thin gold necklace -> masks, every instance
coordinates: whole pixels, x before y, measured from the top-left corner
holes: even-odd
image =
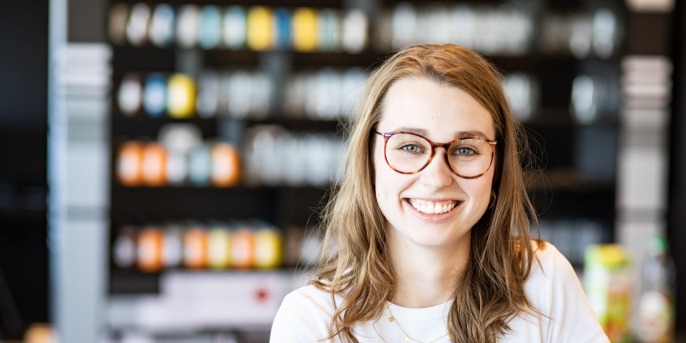
[[[390,315],[388,318],[389,323],[395,323],[402,332],[406,341],[410,341],[420,343],[434,343],[446,338],[452,342],[453,338],[450,332],[437,338],[427,342],[420,341],[412,337],[407,333],[396,319],[389,306],[387,302],[386,305]]]

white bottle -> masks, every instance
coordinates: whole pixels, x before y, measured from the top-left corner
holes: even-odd
[[[638,342],[655,343],[672,342],[674,334],[674,320],[675,316],[674,303],[675,268],[672,260],[668,252],[668,242],[663,236],[657,236],[650,239],[648,251],[642,263],[640,274],[640,280],[638,297],[635,305],[636,317],[634,332]]]

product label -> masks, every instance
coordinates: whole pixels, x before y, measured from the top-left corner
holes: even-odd
[[[673,313],[670,299],[662,293],[658,291],[648,291],[640,296],[638,307],[639,313],[639,321],[638,336],[642,341],[651,342],[665,342],[670,340],[672,323],[673,323]]]

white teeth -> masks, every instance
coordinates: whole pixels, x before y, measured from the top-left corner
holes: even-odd
[[[436,202],[423,200],[413,199],[409,199],[410,204],[416,209],[422,213],[433,214],[441,214],[446,213],[450,211],[457,205],[457,201],[444,201]]]

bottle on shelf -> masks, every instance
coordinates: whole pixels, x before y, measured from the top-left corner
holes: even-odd
[[[587,247],[584,258],[584,289],[597,318],[606,334],[611,342],[624,343],[629,342],[630,334],[630,321],[631,297],[633,286],[633,267],[627,251],[620,244],[594,244]]]
[[[647,343],[655,343],[672,342],[674,338],[674,321],[675,317],[674,304],[675,266],[668,252],[668,240],[663,236],[655,236],[650,240],[647,253],[642,262],[639,276],[638,293],[635,309],[634,336],[638,342]]]

